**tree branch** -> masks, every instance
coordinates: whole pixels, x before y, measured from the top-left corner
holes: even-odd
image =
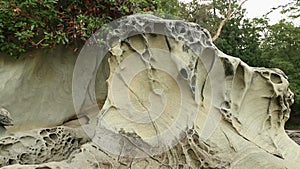
[[[240,5],[232,12],[232,1],[230,0],[228,0],[228,8],[226,17],[223,19],[219,25],[218,29],[215,35],[213,36],[212,41],[215,41],[220,36],[222,29],[227,21],[230,20],[233,15],[236,14],[236,13],[245,2],[249,0],[246,0],[242,1]]]

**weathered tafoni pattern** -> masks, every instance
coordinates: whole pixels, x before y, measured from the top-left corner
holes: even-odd
[[[289,117],[290,107],[293,102],[293,94],[290,90],[286,75],[280,69],[257,68],[249,66],[239,59],[225,54],[217,49],[212,42],[209,33],[198,25],[178,20],[166,20],[150,15],[133,15],[122,19],[112,24],[112,28],[104,37],[101,32],[88,42],[88,46],[82,50],[84,54],[97,54],[97,50],[102,49],[108,52],[99,51],[107,55],[102,60],[98,58],[94,59],[94,64],[83,68],[91,68],[85,71],[96,72],[101,60],[108,73],[107,78],[107,97],[101,110],[90,108],[85,97],[77,100],[82,105],[79,118],[84,117],[88,120],[79,120],[79,123],[73,123],[77,118],[72,119],[72,127],[60,126],[52,128],[46,128],[13,134],[0,139],[0,164],[6,168],[159,168],[237,168],[297,168],[300,164],[300,147],[288,137],[284,130],[284,125]],[[103,48],[95,46],[99,37],[104,38],[105,44]],[[124,97],[125,90],[129,94]],[[86,80],[87,84],[93,84]]]

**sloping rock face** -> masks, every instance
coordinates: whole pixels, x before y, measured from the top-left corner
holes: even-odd
[[[104,36],[100,35],[106,43],[103,48],[94,42],[94,36],[83,49],[77,60],[74,72],[73,83],[73,102],[78,118],[64,124],[72,127],[62,126],[15,133],[0,139],[0,165],[4,168],[234,168],[238,169],[243,168],[299,168],[300,162],[300,147],[288,137],[284,130],[284,125],[289,117],[290,107],[293,102],[293,94],[290,90],[286,75],[279,69],[256,68],[250,67],[239,59],[224,54],[215,47],[208,32],[196,24],[175,20],[166,20],[149,15],[134,15],[122,19],[112,24],[114,28]],[[107,96],[103,106],[98,103],[99,98],[98,86],[103,84],[96,73],[110,72],[106,76],[107,88]]]
[[[73,118],[76,114],[73,107],[72,96],[72,78],[74,67],[78,53],[74,53],[71,49],[67,49],[61,46],[51,49],[38,49],[30,51],[25,56],[17,60],[6,56],[0,56],[0,106],[8,110],[9,111],[14,122],[14,126],[6,128],[9,131],[23,131],[43,127],[53,127],[62,124],[66,121]],[[107,88],[105,83],[100,83],[105,86],[98,85],[99,89],[96,90],[100,92],[96,95],[103,100],[106,96],[106,92]],[[105,79],[100,79],[103,74],[99,75],[99,81],[105,81]],[[103,92],[102,89],[106,89]]]
[[[30,52],[26,54],[27,56],[16,61],[16,60],[5,56],[0,58],[0,75],[1,83],[0,87],[1,93],[0,101],[1,107],[5,108],[10,112],[15,124],[13,127],[8,128],[8,130],[16,131],[32,129],[42,127],[54,126],[64,121],[66,117],[71,116],[73,114],[71,98],[71,86],[72,64],[65,64],[68,63],[75,63],[76,59],[71,53],[71,51],[66,51],[62,48],[58,49],[54,52],[54,50],[45,51],[39,50]],[[63,52],[67,55],[62,55]],[[58,112],[54,114],[53,112]]]

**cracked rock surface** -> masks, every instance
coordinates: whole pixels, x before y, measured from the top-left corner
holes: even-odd
[[[232,168],[237,169],[246,168],[283,168],[298,169],[300,164],[300,147],[294,141],[289,138],[284,129],[284,124],[288,120],[293,97],[286,75],[280,69],[271,69],[250,67],[239,59],[225,54],[217,49],[211,41],[209,33],[198,25],[176,20],[166,20],[150,15],[134,15],[118,20],[116,29],[106,37],[111,42],[108,46],[108,52],[100,69],[97,74],[106,72],[107,92],[106,99],[90,106],[86,100],[82,101],[81,113],[75,118],[70,118],[61,125],[49,128],[38,128],[34,130],[10,133],[0,139],[0,166],[4,168],[144,168]],[[93,53],[92,48],[82,49]],[[102,82],[96,80],[96,85]]]

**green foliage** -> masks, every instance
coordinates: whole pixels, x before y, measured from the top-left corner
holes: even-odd
[[[43,30],[47,27],[46,22],[52,21],[53,22],[60,22],[56,17],[57,13],[54,9],[54,5],[58,0],[37,1],[27,0],[11,0],[9,1],[1,1],[0,4],[0,51],[3,52],[3,51],[11,55],[19,54],[20,52],[24,52],[25,48],[38,42],[44,35],[44,31]]]
[[[247,63],[252,66],[263,66],[260,57],[262,53],[261,49],[259,48],[260,44],[259,40],[260,36],[258,30],[253,24],[253,23],[248,20],[243,18],[243,14],[228,21],[224,26],[221,33],[220,37],[214,42],[217,47],[222,51],[226,52],[228,54],[233,56],[237,56]]]
[[[282,9],[281,13],[285,14],[289,14],[289,17],[292,18],[299,18],[300,16],[300,1],[298,0],[293,0],[293,1],[282,7],[284,8]]]
[[[222,30],[219,38],[214,42],[217,47],[228,54],[233,56],[237,56],[241,58],[249,64],[254,66],[261,65],[260,59],[261,51],[259,47],[260,43],[259,40],[260,36],[258,32],[259,29],[255,27],[255,25],[247,19],[245,19],[245,10],[240,8],[237,1],[232,1],[232,11],[237,11],[232,17],[224,26]],[[201,26],[209,30],[212,35],[216,34],[219,25],[223,19],[227,17],[228,9],[228,0],[214,0],[213,3],[200,3],[196,0],[193,0],[192,2],[184,4],[185,3],[180,4],[180,16],[189,21],[197,23]]]
[[[193,22],[198,24],[202,27],[208,29],[211,34],[215,34],[217,30],[218,26],[218,25],[221,21],[221,18],[217,16],[212,12],[211,13],[212,10],[215,11],[217,10],[213,4],[201,3],[198,2],[198,0],[194,0],[189,3],[180,3],[179,10],[179,17],[180,17],[190,22]]]
[[[160,1],[144,0],[131,0],[127,1],[111,0],[0,0],[0,52],[8,53],[10,56],[17,57],[27,49],[33,47],[39,48],[46,47],[52,47],[58,44],[63,44],[68,45],[80,41],[84,41],[99,28],[110,21],[121,17],[125,15],[129,15],[135,13],[143,13],[151,11],[168,12],[175,12],[176,6],[177,5],[165,7],[167,0]],[[171,1],[177,2],[176,0]]]

